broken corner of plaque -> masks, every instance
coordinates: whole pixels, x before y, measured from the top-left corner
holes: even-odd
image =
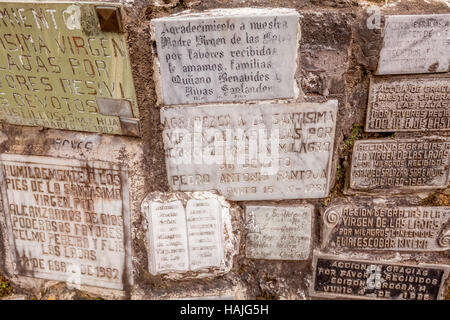
[[[80,289],[80,285],[119,290],[128,290],[133,284],[131,258],[130,207],[128,173],[127,168],[116,163],[100,161],[88,161],[64,158],[10,154],[0,154],[0,179],[6,230],[2,230],[8,239],[10,255],[15,274],[27,277],[65,282],[68,286]]]
[[[338,104],[338,100],[330,100],[323,103],[273,103],[212,105],[163,107],[161,111],[161,122],[164,126],[163,135],[168,181],[172,190],[183,191],[201,191],[216,190],[227,199],[235,201],[250,200],[272,200],[326,198],[329,192]]]
[[[0,83],[7,83],[0,94],[0,119],[10,124],[106,134],[134,136],[141,137],[136,125],[132,129],[122,123],[123,117],[139,122],[139,113],[126,39],[126,35],[123,31],[121,5],[113,3],[40,1],[32,2],[4,1],[2,5],[2,29],[4,34],[22,34],[18,37],[9,37],[0,51],[0,70],[7,70],[0,74]]]
[[[394,15],[386,16],[386,23],[383,31],[384,37],[377,70],[376,74],[380,75],[433,73],[446,72],[450,70],[449,58],[450,46],[449,36],[450,34],[450,14],[428,14],[426,15]]]
[[[216,9],[200,13],[183,13],[161,18],[152,19],[151,39],[156,42],[156,59],[155,81],[157,85],[158,101],[166,105],[195,104],[219,102],[278,99],[294,99],[299,92],[295,78],[297,67],[297,54],[300,35],[299,16],[297,10],[284,8],[232,8],[230,9]]]
[[[141,207],[142,213],[146,219],[148,225],[147,232],[147,245],[149,252],[148,269],[152,275],[160,275],[165,278],[177,279],[202,278],[220,276],[230,271],[233,261],[233,257],[238,251],[238,241],[233,233],[231,216],[237,208],[231,206],[223,197],[211,192],[152,192],[144,200]]]

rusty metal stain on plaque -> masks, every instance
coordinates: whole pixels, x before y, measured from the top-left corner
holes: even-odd
[[[80,131],[140,136],[140,132],[133,131],[123,132],[119,117],[125,112],[127,118],[131,116],[138,122],[139,115],[125,35],[122,31],[120,5],[111,3],[65,2],[1,2],[0,7],[0,119],[12,124]],[[124,111],[117,110],[112,114],[101,113],[99,101],[113,101],[129,101],[129,105],[121,104],[128,109]],[[106,8],[112,11],[110,15],[101,14]]]

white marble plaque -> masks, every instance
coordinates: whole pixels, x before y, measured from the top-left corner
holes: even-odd
[[[381,50],[377,74],[403,74],[426,73],[445,72],[449,71],[450,47],[450,14],[432,14],[430,15],[404,15],[386,16],[386,22],[384,30],[384,35],[383,46]]]
[[[3,205],[7,224],[11,249],[17,272],[21,275],[54,280],[65,281],[73,285],[89,285],[122,290],[126,284],[132,284],[130,256],[131,245],[129,233],[130,226],[127,170],[114,163],[10,154],[0,154],[1,165],[1,173]]]
[[[189,271],[206,270],[210,268],[223,269],[224,265],[225,235],[228,230],[224,226],[224,221],[229,221],[229,206],[221,196],[207,192],[203,193],[152,193],[142,202],[142,212],[146,215],[148,223],[149,263],[149,269],[152,274],[185,273]]]
[[[192,191],[217,190],[229,200],[251,200],[321,198],[328,196],[337,108],[337,100],[331,100],[325,103],[233,105],[219,106],[169,107],[161,109],[161,121],[164,126],[163,136],[168,177],[169,182],[173,190]]]
[[[149,269],[155,274],[162,270],[173,271],[186,271],[189,267],[187,244],[186,215],[181,201],[173,201],[166,203],[152,202],[150,205],[150,214],[151,224],[150,237],[149,241],[152,247],[153,258]]]
[[[311,216],[314,210],[313,206],[307,205],[300,205],[296,206],[246,206],[246,226],[247,230],[246,249],[246,257],[257,259],[282,260],[307,260],[310,254],[311,242]]]
[[[160,99],[165,104],[189,104],[222,101],[230,101],[283,98],[294,98],[296,90],[294,76],[297,64],[296,57],[298,42],[298,13],[292,9],[272,9],[236,8],[234,9],[220,9],[202,13],[177,15],[152,20],[153,37],[156,41],[160,75],[157,79],[160,89]]]

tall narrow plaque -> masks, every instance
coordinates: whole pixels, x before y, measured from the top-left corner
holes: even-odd
[[[35,2],[0,2],[0,119],[12,124],[122,135],[140,136],[139,115],[125,35],[122,30],[121,5],[113,3],[39,1]]]
[[[169,182],[173,190],[188,191],[217,190],[228,199],[239,200],[292,199],[326,197],[328,193],[333,150],[337,108],[337,100],[331,100],[325,103],[236,105],[184,107],[166,107],[161,110],[161,121],[164,126],[163,136],[167,169]]]
[[[431,14],[429,15],[403,15],[387,16],[384,31],[384,35],[383,46],[381,50],[377,74],[407,74],[424,73],[449,72],[449,61],[450,43],[449,39],[450,33],[450,14]]]
[[[2,154],[0,158],[2,166],[1,173],[3,205],[6,219],[11,250],[17,271],[20,275],[116,289],[123,289],[126,283],[132,284],[130,259],[131,243],[129,234],[130,222],[127,170],[115,164],[104,162],[9,154]]]
[[[220,9],[202,13],[176,15],[152,20],[153,36],[156,41],[160,74],[157,78],[161,91],[161,99],[164,104],[188,104],[212,102],[283,98],[294,98],[296,89],[294,77],[297,64],[296,58],[298,43],[298,13],[292,9],[272,9],[237,8],[233,9]]]

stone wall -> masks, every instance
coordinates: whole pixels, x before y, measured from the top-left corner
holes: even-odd
[[[239,299],[307,299],[332,298],[443,299],[448,290],[449,246],[450,75],[449,70],[450,3],[443,1],[278,1],[126,0],[102,2],[103,10],[92,6],[99,2],[74,3],[75,8],[42,5],[63,12],[55,22],[60,28],[52,33],[52,10],[42,14],[48,18],[46,30],[25,4],[18,18],[0,19],[0,94],[0,147],[2,171],[0,270],[17,295],[40,299],[173,299],[217,297]],[[278,129],[288,135],[280,157],[264,166],[237,166],[205,162],[175,163],[183,136],[201,137],[205,128],[219,128],[221,134],[264,128],[265,135]],[[201,25],[207,17],[225,24],[208,39],[196,39],[197,33],[176,28],[193,21]],[[50,104],[52,95],[84,100],[85,106],[74,104],[65,111],[42,103],[46,95]],[[280,49],[252,63],[249,46]],[[42,58],[30,72],[17,56],[20,51]],[[199,52],[217,52],[213,58],[195,58],[186,40],[201,42]],[[172,79],[186,66],[191,89]],[[24,49],[26,41],[15,34],[35,35],[39,47]],[[193,61],[204,61],[210,70],[188,69]],[[20,6],[1,3],[0,8],[16,11]],[[266,76],[265,80],[251,80],[257,71]],[[267,85],[268,89],[249,88],[251,83]],[[61,54],[64,36],[67,42],[67,54]],[[202,119],[200,131],[195,131],[195,119]],[[406,89],[407,97],[392,96]],[[34,110],[33,115],[12,110]],[[52,113],[53,121],[43,121]],[[405,109],[418,112],[405,115]]]

